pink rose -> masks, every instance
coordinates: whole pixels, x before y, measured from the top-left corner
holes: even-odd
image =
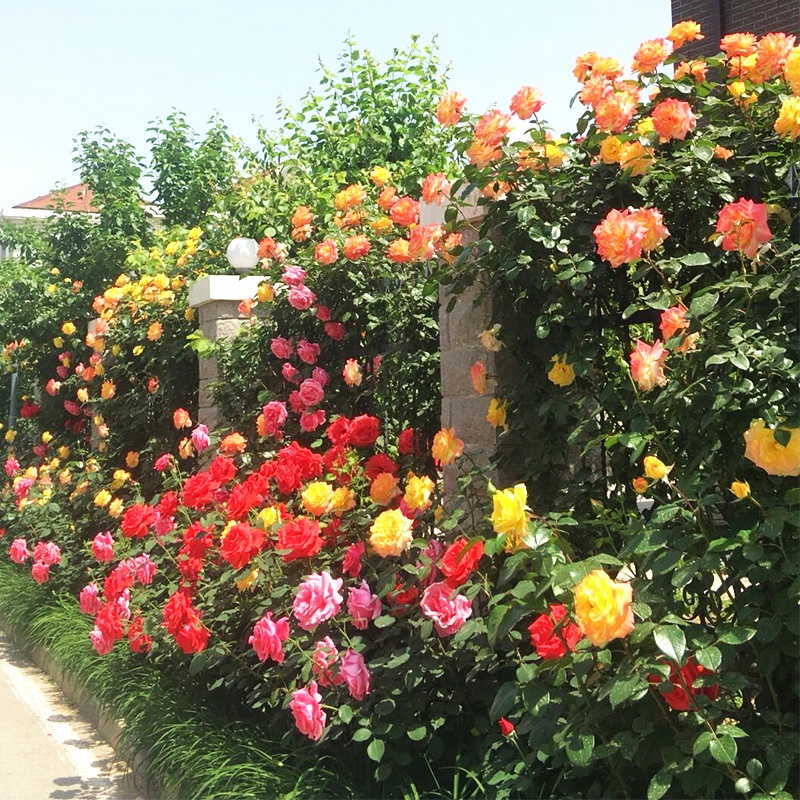
[[[99,595],[99,588],[98,583],[94,582],[85,586],[81,591],[79,596],[80,600],[80,608],[82,613],[95,615],[102,607],[102,601]]]
[[[27,544],[24,538],[15,538],[12,542],[9,548],[9,557],[14,563],[21,564],[30,557],[30,553],[27,547]]]
[[[333,682],[331,667],[339,660],[339,654],[337,649],[331,638],[327,636],[316,642],[314,652],[312,655],[312,673],[322,686],[331,686]]]
[[[102,656],[106,655],[112,651],[115,639],[106,632],[96,627],[89,634],[92,645],[98,654]]]
[[[158,472],[162,472],[169,468],[171,460],[171,454],[165,453],[156,460],[154,464],[154,469]]]
[[[47,565],[55,565],[60,561],[61,555],[60,549],[56,543],[47,541],[40,541],[35,544],[33,555],[34,561]]]
[[[143,585],[147,585],[151,584],[156,573],[157,567],[148,554],[142,554],[126,561],[130,568],[135,574],[137,581]]]
[[[316,681],[311,680],[307,688],[297,690],[292,693],[292,699],[289,705],[294,717],[296,726],[299,731],[315,741],[321,738],[327,719],[326,715],[320,704],[322,699],[319,693]]]
[[[344,327],[345,326],[338,322],[326,322],[324,325],[325,332],[330,338],[336,341],[341,341],[344,337],[346,332]]]
[[[362,580],[361,587],[348,589],[347,604],[348,610],[352,617],[353,625],[360,630],[366,630],[370,621],[381,615],[381,603],[379,598],[372,593],[366,581]]]
[[[301,584],[293,602],[293,612],[301,628],[310,631],[319,624],[335,616],[340,609],[343,598],[339,592],[343,583],[342,578],[334,579],[326,570],[321,573],[315,573],[307,577],[305,581]]]
[[[292,341],[281,337],[276,337],[271,340],[270,349],[275,357],[284,360],[290,358],[293,354],[294,350]]]
[[[452,597],[453,591],[447,582],[443,581],[432,584],[425,589],[420,603],[420,607],[425,615],[433,620],[434,626],[439,636],[447,636],[457,632],[472,613],[471,603],[464,595],[456,595]]]
[[[288,416],[288,412],[285,403],[274,399],[262,407],[262,412],[267,435],[278,435],[281,431],[284,424]]]
[[[306,272],[301,268],[297,266],[285,266],[282,278],[283,282],[291,287],[299,286],[304,283],[306,276]]]
[[[342,563],[342,573],[355,577],[359,577],[362,567],[362,559],[365,553],[365,542],[358,542],[360,543],[350,545],[346,551]]]
[[[300,379],[300,372],[288,361],[282,365],[282,374],[285,380],[291,383],[298,383]]]
[[[665,386],[667,379],[662,367],[668,354],[661,341],[657,340],[652,346],[637,338],[635,349],[630,353],[630,367],[632,377],[642,391],[647,392],[658,386]]]
[[[300,416],[300,427],[303,432],[312,432],[325,423],[326,419],[326,412],[322,409],[318,409],[314,411],[303,411]]]
[[[42,584],[49,580],[49,575],[50,565],[38,561],[33,564],[31,572],[32,572],[32,576],[37,583]]]
[[[125,589],[120,596],[113,601],[113,606],[120,619],[130,619],[131,614],[130,607],[130,589]]]
[[[321,349],[319,344],[309,342],[305,340],[301,340],[297,346],[297,352],[299,359],[310,365],[315,364],[319,357]]]
[[[324,389],[315,379],[309,378],[302,382],[299,389],[299,396],[305,406],[310,407],[319,404],[324,398]]]
[[[97,561],[103,563],[112,561],[114,557],[114,541],[111,532],[100,532],[94,538],[92,544],[92,553]]]
[[[4,466],[7,476],[12,477],[19,471],[20,465],[17,459],[13,458],[8,458],[6,461]]]
[[[363,656],[349,648],[342,658],[338,671],[337,682],[345,682],[352,697],[357,700],[361,700],[370,693],[370,674],[365,665]]]
[[[192,431],[191,439],[194,446],[198,452],[202,452],[210,446],[210,438],[208,429],[206,425],[200,424]]]
[[[292,411],[296,414],[301,414],[307,409],[300,395],[299,391],[295,390],[290,393],[289,398],[289,404]]]
[[[317,306],[316,315],[317,318],[324,323],[330,321],[331,317],[331,311],[329,307],[324,305]]]
[[[291,287],[288,294],[288,301],[291,306],[297,310],[305,310],[311,307],[316,299],[314,294],[306,285],[302,284]]]
[[[327,386],[330,382],[330,376],[327,371],[319,367],[315,367],[312,373],[312,378],[318,382],[323,388]]]
[[[265,616],[256,622],[252,633],[247,642],[252,645],[260,661],[264,662],[268,657],[281,664],[284,659],[282,644],[289,636],[289,630],[288,617],[284,616],[277,621],[273,621],[271,612],[267,612]]]

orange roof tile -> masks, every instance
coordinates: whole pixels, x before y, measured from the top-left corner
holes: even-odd
[[[99,210],[92,205],[92,192],[87,184],[77,184],[61,190],[57,190],[25,202],[17,204],[14,208],[50,210],[56,210],[79,211],[95,213]]]

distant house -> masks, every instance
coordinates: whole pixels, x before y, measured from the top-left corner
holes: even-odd
[[[23,225],[32,220],[37,229],[43,226],[44,220],[57,213],[80,212],[95,215],[100,211],[92,202],[92,191],[88,184],[82,183],[66,187],[18,204],[12,207],[0,209],[0,223],[9,223],[15,225]],[[160,227],[163,217],[155,206],[141,202],[153,227]],[[0,239],[0,260],[17,254],[3,244]]]

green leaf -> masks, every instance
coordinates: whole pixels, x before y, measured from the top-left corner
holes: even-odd
[[[707,315],[716,305],[719,300],[719,292],[708,292],[697,296],[691,301],[689,310],[692,317],[697,318]]]
[[[393,712],[396,706],[395,701],[391,698],[384,698],[375,705],[374,710],[377,715],[382,716],[387,716]]]
[[[711,263],[709,256],[705,253],[701,252],[697,252],[688,254],[680,258],[680,262],[688,266],[698,266],[707,265]]]
[[[358,729],[354,732],[352,737],[352,741],[357,742],[362,742],[372,738],[372,734],[371,729],[364,727]]]
[[[720,650],[714,646],[709,646],[698,651],[695,655],[696,661],[703,667],[712,671],[716,671],[719,667],[722,659]]]
[[[517,693],[517,683],[510,681],[503,684],[498,691],[492,703],[490,710],[490,718],[494,721],[507,714],[513,706]]]
[[[714,734],[707,730],[703,730],[698,736],[693,743],[692,753],[696,756],[707,749],[714,738]]]
[[[374,739],[369,745],[367,749],[367,753],[370,759],[376,762],[380,762],[382,760],[385,750],[385,745],[383,741],[379,739]]]
[[[587,766],[591,760],[594,749],[595,738],[593,733],[571,733],[567,738],[565,744],[565,748],[569,761],[576,766]]]
[[[616,681],[613,685],[609,694],[610,704],[614,707],[628,700],[637,699],[641,694],[647,690],[648,685],[646,681],[638,675],[633,675],[626,678]]]
[[[353,711],[351,707],[347,705],[341,705],[338,710],[338,715],[342,722],[346,724],[350,722],[353,718]]]
[[[737,780],[734,785],[735,790],[740,793],[746,794],[752,791],[753,785],[750,779],[746,777],[742,777]]]
[[[738,626],[727,624],[719,626],[717,630],[718,640],[726,644],[739,645],[748,641],[756,634],[756,628],[752,627]]]
[[[734,765],[737,753],[737,745],[735,739],[730,736],[727,735],[712,739],[709,745],[709,750],[713,758],[720,763],[730,764]]]
[[[657,628],[654,632],[654,640],[659,650],[677,665],[681,665],[686,649],[686,641],[684,633],[682,629],[674,625],[668,625]]]
[[[372,623],[378,628],[386,628],[392,626],[395,622],[395,618],[390,615],[383,615],[376,618]]]
[[[406,735],[413,741],[421,741],[425,737],[427,733],[427,729],[425,725],[418,725],[418,726],[411,728],[406,731]]]
[[[653,776],[648,786],[647,793],[647,800],[658,800],[665,795],[671,785],[673,777],[671,772],[664,767]]]
[[[741,370],[745,370],[749,369],[750,365],[750,361],[744,354],[740,352],[736,352],[731,356],[730,361],[736,367]]]

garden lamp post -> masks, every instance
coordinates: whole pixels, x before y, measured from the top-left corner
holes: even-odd
[[[249,273],[258,263],[258,243],[253,238],[236,237],[229,244],[226,251],[226,256],[229,263],[237,273],[242,274]]]

